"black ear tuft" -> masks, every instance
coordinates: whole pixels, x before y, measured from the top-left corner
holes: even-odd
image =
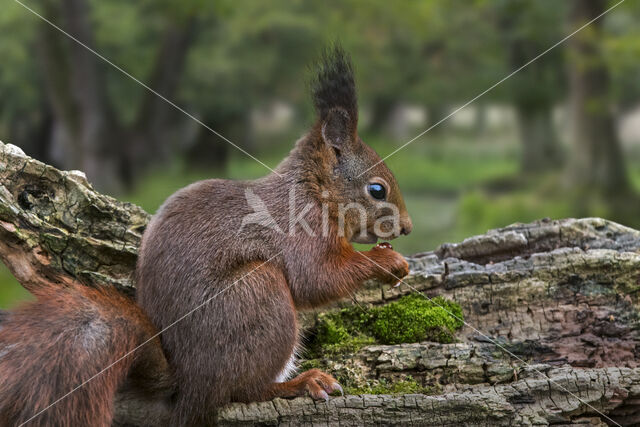
[[[353,135],[351,120],[347,112],[342,108],[333,108],[328,111],[325,119],[322,124],[321,131],[322,137],[324,141],[336,149],[341,150],[344,146],[350,142]]]
[[[331,110],[342,110],[348,115],[350,131],[354,132],[356,127],[358,117],[356,92],[352,64],[349,56],[345,52],[340,45],[336,44],[324,52],[317,66],[317,73],[311,85],[313,100],[315,108],[323,122],[332,114]]]

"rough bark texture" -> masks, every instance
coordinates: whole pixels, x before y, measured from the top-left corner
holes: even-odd
[[[631,394],[637,395],[640,390],[640,371],[627,368],[612,368],[579,370],[568,368],[553,369],[542,367],[544,376],[536,373],[530,377],[506,384],[471,387],[460,391],[431,396],[417,394],[397,395],[370,395],[337,397],[326,403],[315,402],[309,398],[300,398],[288,401],[282,399],[245,405],[233,404],[224,408],[219,417],[223,425],[248,425],[259,423],[270,425],[366,425],[420,425],[425,426],[480,425],[494,426],[568,424],[606,425],[585,402],[603,412],[608,413],[619,422],[637,426],[637,414],[625,404]]]
[[[28,157],[17,147],[0,143],[0,250],[3,260],[27,290],[43,281],[59,280],[64,281],[66,277],[75,277],[88,284],[95,285],[114,285],[124,289],[133,289],[130,277],[134,267],[141,235],[150,216],[140,208],[129,203],[124,203],[94,191],[81,171],[61,171]]]
[[[591,218],[517,224],[409,257],[412,270],[405,284],[393,289],[370,282],[355,298],[361,306],[384,304],[416,291],[428,296],[442,295],[461,304],[467,325],[458,335],[459,342],[451,344],[423,343],[367,346],[354,353],[328,362],[332,370],[348,370],[363,381],[383,379],[390,382],[410,376],[430,390],[431,394],[337,396],[322,404],[303,398],[248,404],[232,404],[219,411],[220,425],[377,424],[459,425],[586,424],[599,425],[612,424],[635,425],[640,423],[640,378],[638,324],[638,291],[640,287],[640,232],[601,219]],[[95,192],[80,172],[62,172],[25,156],[18,147],[0,144],[0,256],[27,289],[53,282],[61,285],[75,277],[90,286],[116,286],[129,294],[134,290],[130,278],[135,262],[137,245],[149,215],[137,207]],[[119,398],[120,411],[141,412],[141,407]],[[308,313],[302,323],[311,326],[317,313]]]

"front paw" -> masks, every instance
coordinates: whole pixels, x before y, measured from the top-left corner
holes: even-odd
[[[301,375],[305,377],[305,391],[315,400],[322,400],[329,401],[329,394],[336,392],[338,392],[342,395],[344,395],[343,389],[337,381],[332,376],[317,369],[312,369],[301,374]]]
[[[396,254],[391,270],[391,274],[395,281],[396,285],[400,283],[402,279],[408,275],[410,271],[409,265],[404,256],[399,253],[394,251],[394,254]]]
[[[399,253],[393,250],[391,244],[387,242],[382,242],[372,249],[372,253],[378,261],[376,262],[378,267],[380,270],[380,278],[387,283],[399,284],[400,280],[409,274],[409,265],[405,258]]]

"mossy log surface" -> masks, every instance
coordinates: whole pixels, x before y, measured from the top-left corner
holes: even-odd
[[[457,333],[458,343],[445,344],[427,342],[390,345],[367,345],[347,354],[328,356],[324,362],[331,372],[347,371],[360,381],[385,381],[389,384],[411,377],[428,391],[423,394],[385,394],[332,397],[328,403],[302,398],[247,404],[230,404],[219,412],[220,425],[321,425],[330,424],[351,425],[374,424],[447,425],[609,424],[636,425],[640,422],[639,306],[640,272],[640,232],[602,219],[588,218],[517,224],[409,257],[411,275],[396,289],[369,282],[354,298],[362,309],[395,301],[403,295],[419,292],[428,297],[442,296],[461,304],[467,325]],[[135,289],[131,279],[140,237],[150,216],[140,208],[96,192],[80,172],[63,172],[24,155],[18,147],[0,143],[0,257],[27,289],[77,280],[91,286],[115,286],[130,294]],[[302,323],[313,328],[318,312],[305,314]],[[349,307],[354,302],[342,302],[340,307]]]

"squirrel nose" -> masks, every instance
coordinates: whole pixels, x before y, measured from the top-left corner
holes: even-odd
[[[412,222],[410,218],[408,216],[401,224],[401,234],[406,235],[410,234],[410,233],[412,230]]]

